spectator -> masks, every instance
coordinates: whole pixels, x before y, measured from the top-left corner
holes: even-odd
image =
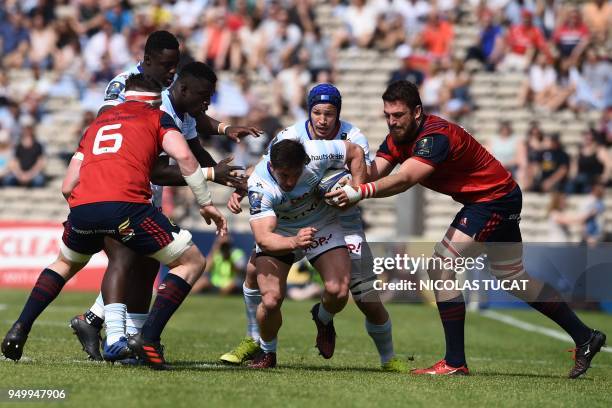
[[[363,48],[367,48],[371,46],[376,26],[378,12],[376,8],[371,5],[365,0],[352,0],[350,5],[347,8],[344,14],[345,29],[338,32],[334,42],[334,49],[338,49],[347,44],[354,45]]]
[[[287,11],[282,9],[278,11],[276,20],[266,26],[262,26],[264,36],[262,39],[263,51],[262,56],[263,60],[261,62],[267,66],[269,72],[276,75],[283,67],[285,62],[293,58],[296,51],[301,41],[302,33],[298,26],[289,22],[289,17]]]
[[[501,2],[503,3],[503,13],[505,18],[511,25],[515,25],[520,24],[523,17],[523,13],[528,12],[532,14],[536,11],[536,6],[535,4],[536,0],[505,0]]]
[[[73,19],[69,18],[63,18],[56,22],[55,31],[56,31],[57,39],[55,46],[54,59],[54,68],[60,72],[70,67],[70,65],[74,63],[75,59],[81,55],[81,47],[78,35],[75,29],[75,23]]]
[[[396,55],[403,61],[403,65],[400,69],[392,71],[390,78],[389,83],[401,80],[406,80],[415,84],[420,88],[424,82],[425,74],[413,63],[411,47],[407,45],[402,45],[396,51]]]
[[[408,41],[413,41],[422,30],[425,23],[431,11],[431,6],[428,1],[420,0],[392,0],[392,4],[391,6],[393,11],[400,14],[403,18],[404,24],[404,28]]]
[[[12,12],[8,14],[8,19],[0,24],[0,42],[2,45],[2,55],[1,62],[4,67],[13,68],[19,68],[23,66],[28,52],[30,40],[30,35],[26,25],[25,17],[20,12]]]
[[[403,28],[403,21],[401,16],[396,14],[386,15],[382,12],[378,14],[378,19],[372,42],[373,47],[381,51],[394,50],[399,45],[406,41],[406,37]]]
[[[576,61],[585,49],[589,41],[589,32],[587,27],[582,21],[580,13],[577,8],[572,8],[569,12],[564,21],[557,28],[554,32],[552,38],[557,48],[559,53],[562,58],[567,58],[571,57],[572,61]]]
[[[42,14],[37,14],[33,17],[32,24],[32,28],[30,34],[31,44],[29,54],[29,63],[32,65],[37,66],[44,70],[50,68],[52,64],[52,55],[54,54],[57,37],[56,32],[51,24],[46,24]]]
[[[557,76],[556,72],[550,61],[546,55],[542,53],[538,53],[535,60],[535,64],[531,65],[528,72],[528,77],[524,81],[518,98],[520,106],[526,106],[530,101],[537,107],[544,107],[550,100],[554,93]]]
[[[228,235],[218,237],[207,259],[206,267],[203,275],[193,286],[192,293],[207,292],[212,292],[224,295],[236,294],[240,293],[247,260],[244,251],[233,246],[233,245]]]
[[[45,176],[43,172],[46,162],[42,145],[36,140],[34,131],[33,120],[24,120],[22,128],[22,134],[18,145],[16,146],[13,160],[9,164],[11,173],[6,176],[5,181],[6,185],[14,186],[43,187],[45,184]]]
[[[303,49],[305,53],[305,57],[308,62],[308,68],[312,80],[319,82],[317,79],[320,73],[324,71],[331,73],[332,71],[332,57],[330,54],[330,46],[331,44],[330,39],[322,35],[319,26],[314,26],[313,31],[306,32],[304,36]]]
[[[612,6],[609,1],[604,0],[587,1],[583,6],[582,13],[585,22],[593,36],[595,41],[602,43],[607,39],[612,25]]]
[[[566,183],[569,170],[569,157],[563,148],[560,142],[560,137],[558,133],[545,135],[543,142],[543,148],[539,165],[540,174],[534,186],[534,191],[542,192],[563,191]]]
[[[306,67],[306,60],[304,55],[300,55],[300,60],[295,63],[289,60],[285,61],[284,68],[278,74],[274,81],[276,85],[274,87],[275,103],[273,111],[275,115],[281,116],[287,111],[296,121],[305,118],[304,104],[306,99],[306,88],[311,80],[310,74]]]
[[[518,151],[519,139],[513,132],[510,122],[506,121],[501,121],[499,124],[499,128],[498,132],[494,137],[490,138],[487,148],[496,159],[500,161],[503,166],[515,176],[518,169]]]
[[[543,105],[549,112],[554,112],[566,106],[575,109],[576,107],[576,100],[574,96],[581,80],[580,72],[573,66],[569,60],[559,60],[557,63],[557,80],[548,100],[543,103]]]
[[[518,145],[518,153],[517,157],[518,171],[517,176],[519,184],[524,190],[531,190],[534,183],[535,179],[539,172],[539,166],[542,156],[544,133],[537,122],[533,122],[530,124],[525,142]]]
[[[14,101],[9,99],[6,106],[0,108],[0,123],[4,129],[8,131],[10,135],[12,144],[16,143],[19,138],[21,132],[21,128],[19,120],[21,114],[21,110],[18,103]]]
[[[130,9],[129,1],[125,0],[115,0],[114,2],[115,4],[106,11],[104,15],[106,20],[111,24],[115,33],[127,33],[127,29],[133,25],[133,15]]]
[[[529,60],[530,62],[535,51],[540,51],[550,58],[552,57],[549,49],[541,30],[533,24],[533,16],[531,12],[527,10],[522,10],[522,23],[512,25],[505,36],[505,54],[500,64],[500,69],[505,70],[514,70],[521,71],[528,67]],[[495,61],[499,58],[496,54]]]
[[[225,12],[220,8],[212,8],[207,11],[205,15],[205,25],[202,45],[199,59],[204,61],[216,70],[222,70],[228,67],[229,59],[228,61],[231,39],[232,35],[229,29],[226,25]]]
[[[549,40],[557,25],[559,17],[561,14],[561,3],[557,0],[541,0],[537,3],[535,15],[537,16],[538,25],[542,30],[546,38]]]
[[[548,242],[553,243],[566,243],[571,241],[571,235],[569,227],[572,223],[571,217],[567,213],[567,198],[565,194],[561,192],[552,192],[547,214],[548,218]]]
[[[98,32],[104,23],[105,19],[98,5],[96,0],[80,0],[78,4],[78,30],[79,34],[85,34],[89,39]]]
[[[482,26],[478,43],[468,49],[467,53],[466,60],[475,59],[484,64],[487,70],[491,71],[495,69],[495,64],[492,58],[496,49],[502,48],[502,27],[495,22],[493,14],[487,10],[481,15]]]
[[[583,133],[583,142],[580,147],[578,155],[572,158],[570,172],[573,176],[572,180],[568,183],[568,193],[576,193],[580,194],[590,192],[594,184],[599,183],[606,184],[610,177],[610,159],[606,148],[597,143],[591,130]]]
[[[112,25],[108,22],[104,21],[99,31],[91,37],[83,51],[83,55],[87,69],[91,72],[95,72],[102,64],[103,57],[108,54],[111,66],[116,70],[120,70],[130,62],[130,55],[127,43],[126,37],[120,34],[114,33]]]
[[[602,241],[604,234],[604,216],[606,207],[603,199],[605,194],[605,186],[599,183],[594,185],[587,199],[581,206],[578,218],[582,227],[582,240],[589,245],[594,245]]]
[[[13,152],[13,147],[11,143],[11,138],[8,129],[2,128],[2,124],[0,122],[0,185],[2,185],[5,178],[9,173],[10,169],[9,166],[12,160]]]
[[[471,111],[472,106],[471,97],[469,91],[469,86],[471,81],[471,77],[469,73],[465,71],[463,61],[455,59],[452,64],[452,68],[447,72],[442,92],[442,114],[456,121]]]
[[[421,97],[424,109],[431,112],[437,112],[440,110],[441,94],[445,79],[445,71],[439,63],[434,63],[430,71],[429,75],[426,76],[421,91]]]
[[[581,69],[581,75],[576,78],[576,97],[575,104],[577,110],[590,110],[592,109],[603,110],[612,105],[612,64],[604,58],[600,58],[597,54],[594,49],[590,48],[585,53],[585,57]]]
[[[206,0],[177,0],[174,4],[172,8],[173,17],[177,27],[182,30],[189,30],[194,28],[198,21],[198,17],[202,15],[205,12]],[[247,3],[244,1],[237,1],[234,3]]]
[[[441,19],[438,11],[433,10],[428,17],[428,21],[420,35],[418,42],[420,44],[425,48],[432,59],[437,60],[446,59],[450,57],[450,52],[451,46],[454,36],[453,27],[451,23],[445,20]]]

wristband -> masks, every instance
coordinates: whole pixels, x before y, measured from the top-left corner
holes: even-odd
[[[209,181],[214,181],[215,177],[214,167],[206,167],[201,169],[203,173],[206,180]]]
[[[371,183],[362,184],[359,186],[360,196],[361,194],[361,199],[370,198],[374,196],[376,192],[375,182],[369,182]]]
[[[218,125],[217,130],[218,134],[223,135],[225,135],[225,132],[227,128],[228,127],[231,125],[227,124],[226,124],[222,122],[221,121]]]
[[[195,197],[197,202],[200,206],[204,206],[212,204],[212,199],[211,194],[207,187],[206,180],[204,173],[199,165],[194,173],[188,176],[183,175],[186,182],[192,191]]]

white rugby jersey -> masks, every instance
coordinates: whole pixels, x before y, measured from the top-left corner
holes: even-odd
[[[338,132],[333,140],[344,140],[357,144],[363,148],[367,167],[371,165],[371,160],[369,156],[369,145],[367,139],[360,129],[348,122],[340,120],[340,127]],[[263,158],[269,159],[269,152],[271,145],[279,141],[287,139],[297,140],[301,143],[311,140],[314,140],[310,134],[308,127],[309,120],[292,125],[280,132],[271,142]],[[338,218],[344,231],[348,233],[363,233],[363,222],[361,218],[361,211],[356,205],[346,210],[340,210],[336,209]]]
[[[346,164],[346,148],[343,141],[328,141],[310,140],[303,143],[306,151],[311,160],[305,167],[294,189],[288,192],[282,190],[272,175],[268,157],[261,160],[248,180],[248,191],[251,220],[272,216],[277,216],[277,229],[290,234],[295,234],[299,229],[310,226],[320,229],[324,225],[335,222],[337,211],[324,203],[317,190],[318,184],[328,169],[341,168]]]

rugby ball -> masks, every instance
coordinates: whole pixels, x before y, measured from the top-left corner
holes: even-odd
[[[350,182],[352,179],[350,172],[345,169],[331,169],[326,171],[318,186],[319,194],[323,197],[327,193],[341,188],[346,182]]]

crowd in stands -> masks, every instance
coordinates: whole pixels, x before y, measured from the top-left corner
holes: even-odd
[[[487,135],[488,146],[527,191],[588,193],[597,185],[610,185],[612,162],[608,152],[612,144],[612,68],[610,64],[612,3],[604,0],[573,2],[554,0],[330,0],[337,27],[318,26],[314,13],[316,0],[4,0],[0,6],[0,185],[40,187],[45,185],[45,148],[36,140],[37,125],[48,120],[46,101],[52,97],[76,98],[84,109],[83,128],[92,120],[102,100],[104,87],[115,75],[141,60],[147,34],[157,29],[169,29],[181,41],[181,65],[193,59],[203,60],[222,73],[209,115],[233,123],[254,125],[264,130],[264,136],[237,145],[213,136],[206,142],[225,153],[234,153],[236,164],[249,165],[257,161],[270,139],[288,122],[306,119],[305,95],[311,83],[337,80],[339,51],[352,52],[364,48],[394,53],[401,62],[388,80],[408,79],[419,85],[425,110],[459,121],[478,108],[470,93],[474,71],[525,72],[524,85],[516,91],[519,105],[537,112],[549,113],[569,109],[579,116],[583,111],[602,111],[602,121],[590,124],[577,154],[569,156],[557,134],[545,134],[535,122],[525,134],[515,133],[511,122],[500,122],[498,134]],[[455,29],[470,13],[475,13],[480,32],[473,45],[457,54]],[[35,79],[32,85],[8,84],[11,70],[29,70]],[[253,78],[266,82],[271,106],[262,103],[261,88],[254,89]]]

